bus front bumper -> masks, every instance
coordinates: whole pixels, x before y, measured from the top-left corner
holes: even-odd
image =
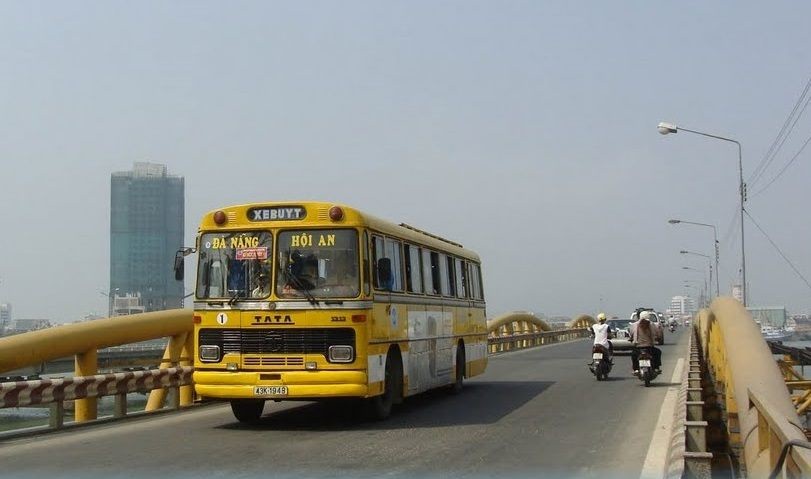
[[[250,398],[261,398],[283,400],[287,399],[302,400],[335,397],[368,397],[367,373],[360,371],[283,371],[279,372],[227,371],[197,371],[192,374],[196,393],[202,397],[225,399]],[[274,393],[267,394],[268,387],[274,387]]]

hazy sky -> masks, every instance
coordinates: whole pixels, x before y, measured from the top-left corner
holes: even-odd
[[[744,177],[748,179],[765,155],[811,75],[811,2],[675,2],[467,1],[448,2],[128,2],[0,2],[0,201],[4,209],[0,231],[0,301],[12,303],[15,318],[43,317],[63,322],[106,311],[109,274],[109,204],[111,172],[131,169],[135,161],[162,163],[186,181],[186,243],[191,244],[202,213],[225,205],[258,201],[309,199],[341,202],[457,240],[482,256],[489,315],[524,309],[551,314],[607,313],[625,316],[638,304],[664,308],[672,295],[685,293],[684,280],[701,280],[701,275],[681,267],[707,268],[704,257],[679,255],[681,248],[712,255],[711,229],[667,224],[669,218],[716,224],[721,242],[721,290],[727,292],[738,276],[740,249],[736,145],[684,132],[663,137],[655,129],[660,120],[736,139],[743,144]],[[801,273],[811,278],[811,224],[808,213],[811,147],[762,195],[750,195],[749,212]],[[751,305],[785,305],[792,312],[811,311],[811,290],[747,218],[745,238]],[[811,118],[803,117],[751,193],[763,188],[796,153],[811,134]]]

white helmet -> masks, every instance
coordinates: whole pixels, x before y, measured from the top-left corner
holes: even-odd
[[[643,311],[640,316],[641,319],[650,320],[652,313],[649,311]]]

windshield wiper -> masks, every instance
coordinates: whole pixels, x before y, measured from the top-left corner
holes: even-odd
[[[286,268],[282,268],[282,271],[287,281],[293,283],[294,287],[304,295],[310,304],[317,306],[318,302],[312,294],[302,283],[299,278],[291,274]]]
[[[236,290],[233,295],[234,296],[231,296],[228,302],[229,305],[234,305],[240,298],[240,294],[241,290]],[[242,297],[246,297],[248,296],[244,296]]]

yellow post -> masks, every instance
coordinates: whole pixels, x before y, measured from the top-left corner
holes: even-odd
[[[75,376],[91,376],[97,374],[97,351],[94,349],[75,355]],[[93,420],[97,419],[97,398],[76,399],[75,403],[75,418],[76,422],[81,422]]]
[[[186,343],[187,336],[192,336],[188,333],[182,333],[171,337],[166,347],[160,367],[161,369],[175,367],[178,365],[181,353]],[[161,388],[159,389],[153,389],[149,394],[145,411],[151,411],[158,410],[164,407],[166,396],[166,389]]]
[[[193,344],[194,346],[193,334],[187,334],[180,360],[180,366],[192,366],[193,362]],[[180,406],[188,406],[193,404],[194,398],[194,386],[193,384],[180,387]]]

